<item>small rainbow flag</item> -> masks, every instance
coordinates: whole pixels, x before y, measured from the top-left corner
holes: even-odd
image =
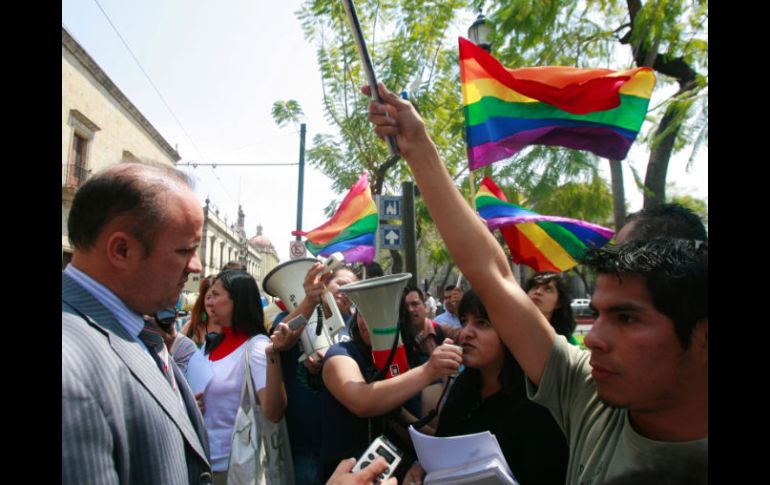
[[[293,231],[292,235],[306,236],[307,240],[305,244],[307,248],[313,255],[327,257],[336,252],[343,252],[345,262],[360,262],[369,263],[373,261],[375,249],[375,235],[378,227],[379,217],[376,205],[372,197],[367,176],[364,172],[346,195],[337,211],[330,220],[309,232]]]
[[[461,37],[459,41],[460,67],[466,130],[466,141],[470,168],[475,169],[512,156],[528,145],[551,145],[589,151],[599,156],[620,161],[625,158],[643,123],[656,77],[648,67],[619,71],[552,66],[508,69],[483,49]]]
[[[537,271],[566,271],[576,266],[589,247],[603,247],[613,236],[615,232],[610,229],[580,220],[562,217],[541,215],[508,202],[500,189],[489,177],[485,177],[482,181],[475,199],[477,210],[491,231],[499,228],[510,250],[514,263],[527,265]]]

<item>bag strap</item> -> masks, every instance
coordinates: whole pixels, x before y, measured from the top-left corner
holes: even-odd
[[[243,380],[240,405],[248,414],[253,409],[258,410],[258,405],[255,400],[256,396],[251,375],[250,362],[250,355],[253,337],[247,340],[243,353]]]

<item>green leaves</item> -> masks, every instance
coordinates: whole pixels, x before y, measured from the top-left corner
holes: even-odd
[[[271,112],[271,114],[274,120],[279,127],[283,127],[290,122],[296,125],[304,115],[302,109],[296,100],[288,100],[286,101],[278,101],[274,102]]]

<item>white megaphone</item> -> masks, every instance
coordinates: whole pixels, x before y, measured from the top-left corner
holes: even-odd
[[[282,263],[271,270],[263,280],[262,286],[266,293],[281,300],[286,306],[290,313],[297,308],[305,296],[303,282],[307,272],[318,260],[311,258],[301,258]],[[300,363],[314,354],[319,359],[332,344],[332,339],[344,326],[344,321],[333,297],[330,292],[325,292],[324,298],[331,311],[332,316],[324,319],[321,331],[317,335],[318,315],[316,311],[311,315],[300,337],[303,353],[299,359]]]
[[[387,275],[345,285],[340,288],[351,300],[362,314],[371,338],[373,359],[376,367],[381,370],[385,367],[395,339],[398,339],[395,355],[387,370],[386,379],[406,372],[409,368],[405,350],[398,331],[399,311],[403,290],[408,280],[413,276],[409,273],[400,273],[393,275]]]

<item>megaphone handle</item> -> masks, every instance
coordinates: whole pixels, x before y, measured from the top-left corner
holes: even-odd
[[[323,323],[324,317],[323,312],[322,305],[318,305],[316,308],[317,321],[317,325],[315,330],[316,336],[320,336],[321,332],[323,328]]]

